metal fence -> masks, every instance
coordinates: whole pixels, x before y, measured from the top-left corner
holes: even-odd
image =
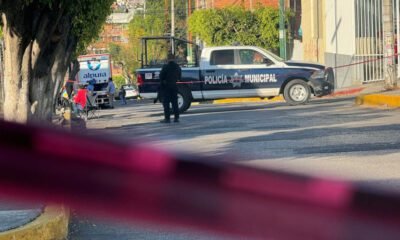
[[[383,19],[382,15],[383,1],[381,0],[355,0],[355,40],[356,49],[355,62],[364,62],[355,67],[355,75],[357,80],[365,83],[384,80],[385,75],[384,72],[384,42]],[[394,25],[395,43],[397,46],[400,41],[400,9],[399,11],[400,4],[400,0],[393,0],[393,19]],[[400,64],[396,65],[398,69],[398,75],[400,78]],[[396,62],[400,63],[400,56],[396,56]]]
[[[384,63],[383,58],[384,54],[383,35],[382,1],[383,0],[356,0],[355,5],[355,33],[356,49],[355,62],[365,62],[355,67],[355,75],[358,81],[367,82],[379,81],[384,80]]]

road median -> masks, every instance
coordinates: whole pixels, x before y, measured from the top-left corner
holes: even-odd
[[[30,223],[15,229],[8,231],[4,232],[0,232],[0,240],[16,240],[14,239],[23,240],[61,240],[66,239],[68,233],[69,215],[69,211],[65,207],[59,206],[47,206],[42,214],[36,219]]]

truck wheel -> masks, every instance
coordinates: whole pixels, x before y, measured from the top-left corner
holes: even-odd
[[[179,112],[182,113],[186,111],[190,108],[191,104],[191,97],[190,93],[187,89],[181,88],[179,89],[178,90],[178,104]]]
[[[291,105],[298,105],[306,103],[309,101],[311,94],[311,90],[307,83],[305,81],[301,80],[291,80],[285,87],[284,91],[284,95],[285,101]]]
[[[326,78],[327,82],[331,85],[331,92],[335,91],[334,90],[335,84],[335,78],[334,73],[332,68],[328,68],[326,72]]]

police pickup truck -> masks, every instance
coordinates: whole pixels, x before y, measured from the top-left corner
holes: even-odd
[[[202,50],[200,58],[198,56],[197,46],[184,40],[170,37],[152,37],[142,39],[142,68],[136,70],[140,96],[144,98],[157,99],[160,82],[159,75],[167,54],[162,54],[162,50],[167,48],[175,54],[176,60],[182,67],[182,79],[178,83],[178,102],[180,112],[187,111],[193,101],[198,101],[228,98],[251,97],[269,98],[283,94],[285,101],[292,105],[304,104],[309,101],[311,94],[320,97],[331,93],[333,89],[333,73],[332,69],[319,64],[289,61],[285,61],[271,52],[255,46],[239,46],[207,47]],[[154,40],[158,40],[157,44],[149,44]],[[159,43],[160,39],[167,43]]]

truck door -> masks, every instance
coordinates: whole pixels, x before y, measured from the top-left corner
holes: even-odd
[[[231,76],[233,76],[236,70],[235,59],[235,50],[231,49],[225,49],[221,50],[219,49],[211,52],[209,64],[205,65],[201,70],[201,76],[203,83],[203,95],[204,99],[214,99],[232,97],[239,97],[239,88],[232,84],[231,80]]]
[[[233,73],[237,76],[235,86],[240,86],[239,93],[241,97],[252,97],[256,96],[263,97],[275,96],[279,95],[279,92],[281,84],[278,80],[278,73],[282,71],[281,67],[276,65],[273,60],[269,58],[261,52],[257,51],[253,49],[238,49],[236,53],[237,55],[237,64],[236,66],[237,72]]]

